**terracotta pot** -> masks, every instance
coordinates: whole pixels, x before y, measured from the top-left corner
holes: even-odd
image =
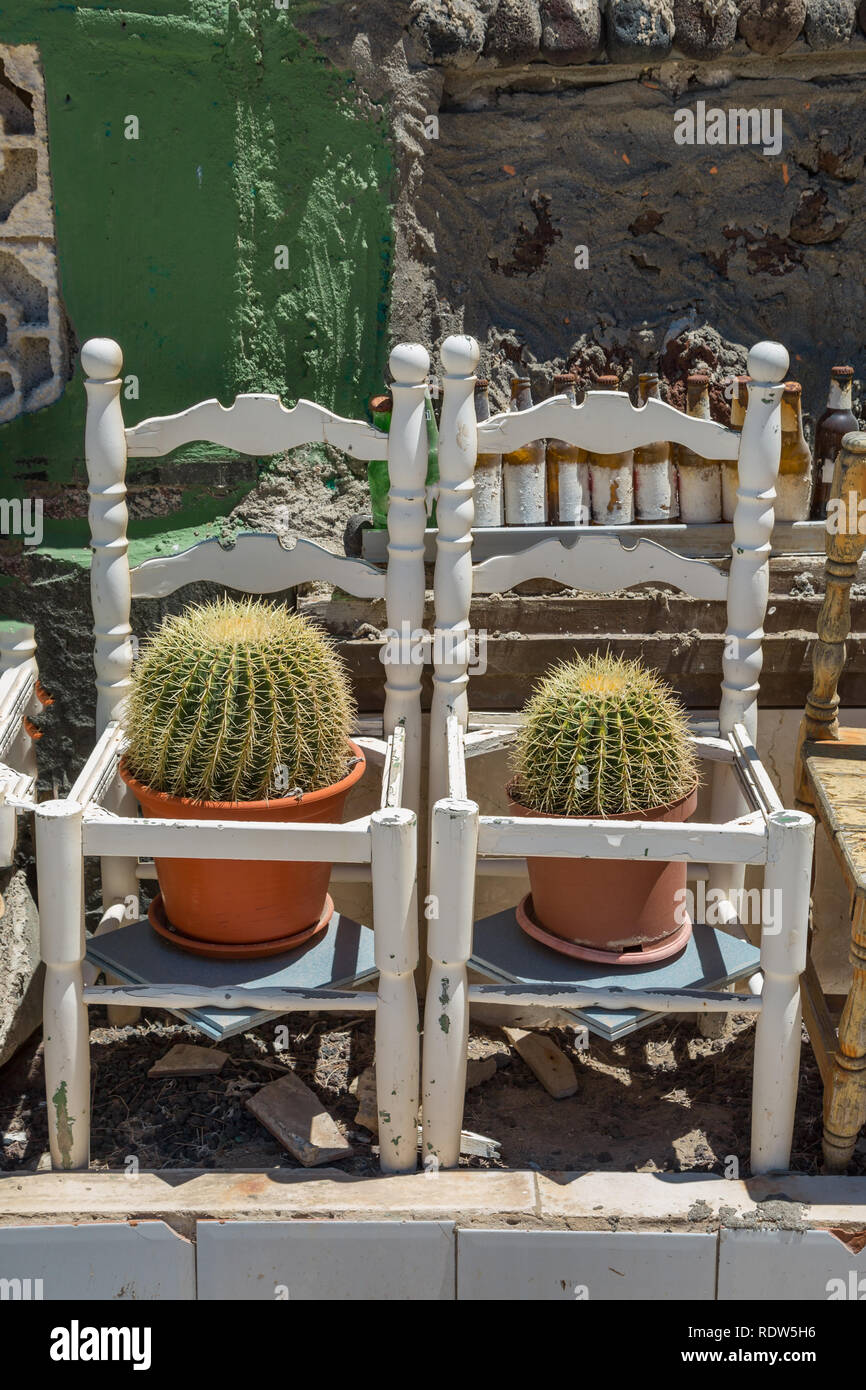
[[[326,924],[325,910],[331,863],[176,859],[157,858],[156,865],[165,917],[176,933],[171,938],[183,947],[182,933],[190,938],[191,950],[200,942],[223,946],[238,945],[241,954],[249,954],[250,944],[285,940],[288,950],[294,937],[305,933],[316,923]],[[178,820],[229,820],[289,823],[304,822],[340,822],[347,794],[365,772],[363,749],[350,742],[351,753],[359,760],[344,779],[329,787],[295,798],[290,797],[250,802],[198,802],[157,792],[131,776],[121,760],[119,772],[138,800],[146,818]]]
[[[683,948],[691,933],[691,924],[683,911],[686,863],[632,860],[551,859],[529,857],[527,862],[531,888],[531,903],[524,900],[519,916],[524,930],[569,955],[616,964],[661,959]],[[669,806],[597,819],[683,822],[693,815],[697,804],[697,785],[689,794]],[[560,818],[532,811],[513,799],[513,785],[507,788],[513,815],[546,819]],[[573,818],[576,827],[586,822]]]

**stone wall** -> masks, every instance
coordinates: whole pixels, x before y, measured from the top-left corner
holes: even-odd
[[[688,370],[709,369],[716,384],[745,366],[744,348],[760,337],[780,337],[791,349],[792,376],[803,381],[807,411],[823,409],[829,367],[841,359],[863,374],[863,187],[864,113],[861,96],[866,44],[850,0],[758,0],[738,7],[730,0],[612,0],[603,8],[592,0],[416,0],[408,7],[359,4],[336,27],[333,6],[319,11],[309,27],[325,29],[362,80],[387,89],[398,113],[393,127],[401,155],[391,333],[436,343],[450,330],[470,331],[483,342],[495,402],[504,403],[507,379],[517,365],[531,374],[537,396],[547,395],[552,372],[568,365],[587,382],[612,366],[630,388],[638,371],[657,362],[678,405]],[[725,113],[726,144],[677,143],[694,117],[697,140],[715,111]],[[758,130],[728,114],[754,112],[773,140],[739,143]],[[375,35],[376,69],[368,72],[358,25]],[[713,392],[718,419],[728,416],[722,391]]]

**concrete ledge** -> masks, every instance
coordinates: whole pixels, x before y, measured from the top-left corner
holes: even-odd
[[[541,1228],[567,1230],[679,1230],[695,1232],[734,1229],[801,1231],[828,1226],[853,1231],[866,1229],[866,1178],[784,1175],[741,1182],[700,1174],[650,1174],[469,1171],[358,1179],[335,1171],[303,1172],[275,1169],[230,1173],[183,1170],[143,1172],[133,1177],[110,1172],[10,1174],[0,1178],[0,1226],[44,1222],[162,1219],[183,1234],[192,1234],[196,1220],[353,1219],[448,1219],[465,1226]]]

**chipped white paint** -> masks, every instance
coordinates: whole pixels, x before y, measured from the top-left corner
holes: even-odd
[[[598,454],[610,454],[612,444],[620,451],[632,450],[660,440],[681,444],[706,457],[718,460],[737,457],[740,442],[738,433],[716,423],[689,417],[661,400],[650,399],[642,408],[633,407],[626,392],[590,391],[581,405],[572,405],[565,396],[553,397],[524,411],[501,413],[478,425],[479,448],[485,452],[506,452],[515,450],[536,439],[550,437],[561,438],[568,443]]]
[[[299,539],[292,546],[284,545],[275,534],[243,534],[229,547],[214,538],[201,542],[178,554],[147,560],[131,571],[132,598],[161,598],[190,583],[212,581],[246,593],[274,593],[312,580],[334,584],[359,597],[382,598],[385,592],[385,577],[378,568],[365,562],[340,556],[309,540]]]
[[[393,349],[389,358],[393,407],[388,439],[388,457],[390,482],[388,512],[388,560],[385,591],[387,628],[393,633],[402,633],[404,621],[411,633],[423,628],[425,585],[423,547],[426,522],[426,499],[425,486],[428,458],[426,415],[426,391],[431,359],[424,348],[415,344],[400,344]],[[403,804],[417,813],[420,803],[421,723],[421,668],[401,640],[397,657],[386,664],[384,730],[388,736],[401,720],[406,729],[406,760]]]
[[[462,335],[447,338],[441,348],[443,399],[440,421],[438,457],[440,477],[437,516],[436,560],[434,574],[434,635],[442,658],[433,665],[433,694],[430,719],[429,804],[447,794],[447,777],[443,761],[448,710],[455,710],[464,729],[467,722],[468,647],[469,615],[473,579],[472,532],[474,521],[474,473],[480,427],[475,418],[474,399],[475,372],[481,349],[473,338]],[[498,447],[489,452],[502,453]]]
[[[391,481],[389,562],[386,577],[364,561],[346,559],[302,538],[284,548],[274,536],[245,535],[226,550],[213,540],[129,571],[125,474],[127,452],[149,456],[201,437],[244,452],[262,453],[315,441],[331,443],[363,459],[381,456],[384,437],[361,422],[344,420],[306,401],[286,412],[276,397],[245,396],[226,411],[215,401],[124,431],[120,402],[122,351],[111,339],[93,339],[81,349],[88,399],[86,444],[93,551],[91,586],[94,619],[99,741],[74,785],[77,799],[48,803],[37,811],[38,868],[46,977],[46,1070],[52,1162],[67,1169],[87,1166],[89,1139],[89,1054],[86,1003],[105,1002],[113,1022],[131,1021],[141,1003],[156,1007],[245,1005],[273,1012],[376,1008],[379,1043],[378,1073],[391,1118],[380,1118],[383,1170],[397,1172],[415,1169],[418,1092],[418,1008],[412,979],[418,956],[416,905],[417,804],[420,766],[420,670],[405,647],[386,664],[385,716],[364,725],[372,759],[384,768],[380,811],[347,823],[270,824],[231,821],[171,821],[142,818],[117,771],[124,744],[119,719],[130,684],[132,657],[129,620],[131,597],[162,597],[184,584],[205,579],[250,592],[271,592],[314,579],[328,580],[358,596],[386,598],[388,622],[398,632],[420,628],[423,616],[424,483],[427,461],[425,390],[429,359],[423,348],[405,344],[392,351],[394,411],[387,443]],[[116,982],[83,988],[82,854],[101,856],[104,910],[98,931],[115,930],[138,911],[139,857],[330,862],[372,880],[378,993],[246,989],[216,991],[194,986],[126,987]]]
[[[739,487],[729,576],[707,561],[678,557],[647,538],[626,549],[617,537],[584,535],[569,547],[554,538],[521,552],[493,557],[474,567],[473,588],[478,594],[502,591],[531,578],[545,578],[602,593],[653,578],[704,599],[726,597],[728,615],[719,726],[697,732],[697,750],[712,763],[712,814],[708,823],[622,822],[480,815],[477,804],[466,799],[461,732],[468,727],[466,663],[451,663],[441,678],[443,694],[431,717],[431,766],[440,768],[436,794],[447,772],[447,793],[434,804],[430,892],[440,911],[429,932],[430,975],[426,1002],[423,1077],[424,1151],[444,1167],[458,1162],[469,997],[528,1005],[573,1006],[581,991],[543,984],[536,989],[466,986],[472,942],[472,903],[477,861],[538,857],[685,861],[728,895],[728,925],[737,926],[731,889],[742,884],[745,864],[767,865],[766,887],[784,890],[784,924],[769,924],[762,936],[763,992],[744,997],[743,1008],[759,1014],[753,1094],[752,1172],[785,1168],[789,1159],[799,1053],[798,977],[804,963],[813,821],[783,810],[754,749],[758,680],[767,597],[775,479],[780,455],[779,403],[789,356],[779,344],[761,343],[749,353],[750,399],[742,434],[684,415],[653,399],[637,412],[622,394],[593,392],[579,408],[558,397],[524,412],[500,416],[477,427],[477,439],[488,449],[514,450],[542,433],[600,453],[671,439],[712,460],[739,457]],[[452,511],[448,543],[437,548],[436,595],[454,631],[468,625],[470,593],[466,561],[471,535],[472,440],[452,450],[453,417],[444,412],[456,395],[446,373],[441,443],[454,468],[448,485],[462,503]],[[735,997],[725,992],[666,991],[636,995],[637,1007],[663,1010],[689,1008],[718,1013],[730,1008]],[[461,390],[466,391],[478,352],[472,339],[447,342],[448,360],[459,357]],[[595,1006],[620,1009],[629,992],[586,987]],[[502,745],[482,732],[478,751]],[[461,555],[460,584],[450,572],[454,555]]]
[[[727,577],[705,561],[677,555],[651,540],[642,539],[632,543],[626,531],[622,536],[582,534],[569,543],[551,539],[515,554],[492,557],[475,566],[473,577],[473,592],[481,594],[501,592],[530,578],[547,578],[568,586],[589,592],[606,593],[641,582],[666,583],[693,597],[716,600],[723,599],[727,592]]]
[[[231,406],[225,408],[215,399],[200,403],[176,415],[146,419],[125,432],[129,457],[166,455],[184,444],[205,440],[240,453],[257,455],[278,453],[303,444],[318,443],[330,445],[361,460],[374,460],[382,457],[387,448],[387,436],[365,422],[345,419],[325,408],[301,398],[292,409],[286,409],[276,395],[251,393],[237,396]]]
[[[11,865],[14,861],[17,836],[17,812],[30,809],[35,802],[37,767],[34,744],[24,720],[37,714],[40,704],[35,692],[38,674],[35,654],[36,648],[33,626],[26,624],[0,623],[0,867]]]

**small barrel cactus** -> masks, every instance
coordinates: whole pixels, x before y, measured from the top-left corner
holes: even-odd
[[[340,781],[349,771],[350,750],[347,744],[354,708],[343,663],[322,633],[298,614],[254,599],[224,599],[192,607],[168,619],[142,646],[123,720],[129,743],[125,766],[136,779],[163,793],[200,801],[253,801],[318,790]]]
[[[685,711],[670,687],[639,662],[596,654],[556,666],[541,682],[524,708],[525,721],[516,739],[514,797],[522,805],[537,812],[576,817],[613,816],[669,805],[692,791],[698,779]]]

